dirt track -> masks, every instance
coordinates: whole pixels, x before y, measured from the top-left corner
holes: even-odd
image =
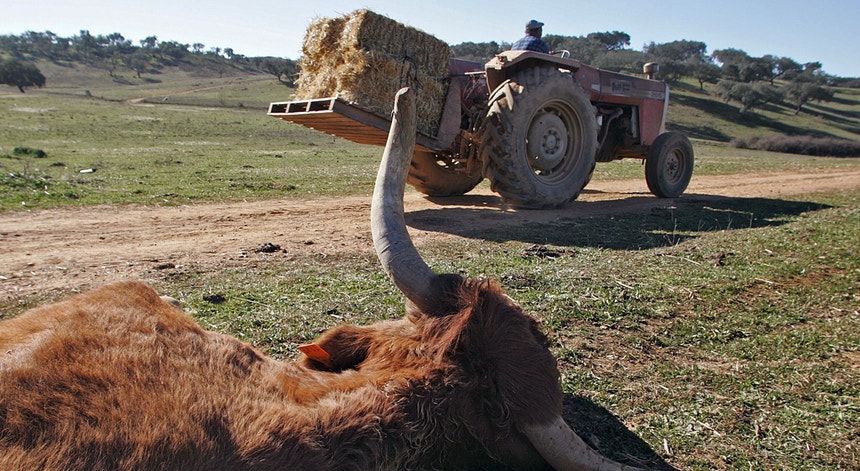
[[[6,300],[47,290],[90,287],[127,278],[148,279],[157,277],[160,269],[187,266],[202,269],[252,263],[256,255],[254,250],[266,243],[278,244],[287,253],[328,253],[371,250],[369,223],[369,197],[302,199],[226,204],[212,204],[176,207],[99,207],[0,214],[0,300]],[[419,246],[428,240],[458,236],[450,229],[452,225],[475,228],[549,221],[560,218],[601,215],[664,206],[672,202],[650,196],[643,180],[593,182],[569,208],[549,211],[515,211],[505,207],[497,197],[484,187],[463,197],[434,202],[412,191],[406,193],[406,210],[414,240]],[[774,198],[792,194],[860,187],[860,171],[823,171],[819,173],[789,173],[694,177],[686,194],[698,197],[755,197]]]

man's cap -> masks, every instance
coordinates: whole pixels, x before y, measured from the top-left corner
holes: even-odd
[[[533,30],[541,28],[544,26],[544,23],[540,22],[536,20],[532,19],[526,25],[526,30]]]

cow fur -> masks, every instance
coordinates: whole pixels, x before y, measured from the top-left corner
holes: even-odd
[[[0,469],[125,469],[307,469],[311,470],[440,469],[479,467],[499,463],[516,468],[535,469],[546,465],[517,427],[524,423],[545,423],[560,415],[562,396],[556,364],[535,321],[508,299],[495,284],[482,280],[466,280],[458,288],[455,313],[432,317],[413,310],[401,319],[364,326],[342,325],[327,332],[316,342],[332,355],[329,366],[307,358],[294,362],[279,362],[231,336],[203,330],[192,318],[139,282],[113,285],[28,312],[0,324]]]

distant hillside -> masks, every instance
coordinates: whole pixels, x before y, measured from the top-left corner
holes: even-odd
[[[752,111],[742,113],[738,103],[727,103],[715,93],[716,85],[706,84],[701,88],[690,80],[672,84],[669,114],[669,128],[687,133],[694,138],[724,142],[756,136],[780,135],[785,136],[810,136],[820,138],[834,138],[860,141],[860,89],[832,87],[833,97],[829,102],[813,102],[806,104],[801,112],[796,114],[793,106],[784,102],[770,103]],[[776,82],[775,87],[786,87],[785,83]]]
[[[206,64],[190,62],[164,67],[139,77],[133,72],[125,70],[116,71],[111,75],[101,67],[79,63],[57,63],[45,61],[34,62],[48,80],[43,89],[28,89],[26,94],[52,94],[84,96],[111,101],[125,101],[132,100],[157,104],[177,104],[212,107],[258,109],[263,114],[271,101],[288,101],[295,91],[290,84],[271,75],[252,68],[228,67],[221,68]],[[0,94],[19,95],[17,88],[0,86]]]
[[[17,55],[34,62],[45,76],[47,84],[39,93],[57,93],[89,96],[109,100],[138,99],[155,103],[191,104],[195,105],[265,109],[269,102],[289,100],[293,93],[292,81],[297,71],[296,62],[277,58],[248,58],[232,52],[209,52],[189,51],[188,46],[165,42],[151,48],[113,44],[94,49],[85,54],[75,49],[61,53],[46,51],[39,53],[10,51],[7,35],[0,42],[0,56]],[[860,88],[825,86],[831,97],[826,101],[808,101],[800,110],[782,94],[741,113],[741,103],[722,94],[717,80],[704,81],[678,74],[671,82],[671,96],[668,128],[684,132],[693,138],[727,143],[733,140],[773,136],[802,136],[860,141]],[[454,53],[481,55],[500,45],[454,45]],[[772,76],[772,82],[764,85],[778,92],[788,90],[792,82]],[[646,59],[629,50],[613,56],[625,57],[633,64]],[[18,91],[12,87],[2,87],[0,91],[11,94]],[[811,69],[810,76],[821,78]]]
[[[66,39],[47,31],[43,33],[30,31],[17,35],[0,35],[0,60],[10,60],[41,63],[49,69],[51,65],[69,69],[88,70],[83,74],[70,73],[70,77],[88,77],[96,80],[94,87],[103,82],[99,74],[89,71],[100,70],[107,74],[109,82],[135,85],[141,81],[160,82],[165,73],[172,71],[181,71],[188,75],[196,75],[202,78],[216,77],[221,78],[246,74],[262,73],[269,74],[281,81],[290,83],[298,70],[297,62],[287,59],[268,57],[247,57],[229,48],[213,48],[205,52],[202,44],[184,44],[173,41],[161,41],[154,35],[140,41],[139,47],[119,33],[93,35],[83,29],[79,34]],[[53,76],[63,82],[68,82],[66,74],[58,73]]]

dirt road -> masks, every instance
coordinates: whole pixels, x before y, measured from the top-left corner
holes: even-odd
[[[0,300],[4,301],[48,290],[91,287],[123,279],[158,279],[160,270],[187,267],[202,270],[253,263],[257,249],[267,243],[276,244],[285,252],[298,254],[372,250],[369,225],[369,197],[302,199],[172,207],[103,207],[23,212],[0,214]],[[429,240],[457,237],[451,226],[491,229],[500,225],[518,225],[572,217],[600,215],[666,206],[673,201],[652,197],[642,180],[593,182],[568,209],[546,211],[515,211],[503,205],[497,196],[484,187],[466,196],[433,202],[411,190],[406,193],[407,220],[417,246]],[[688,197],[755,197],[776,198],[787,195],[860,186],[860,171],[822,171],[818,173],[785,173],[694,177],[687,191]]]

